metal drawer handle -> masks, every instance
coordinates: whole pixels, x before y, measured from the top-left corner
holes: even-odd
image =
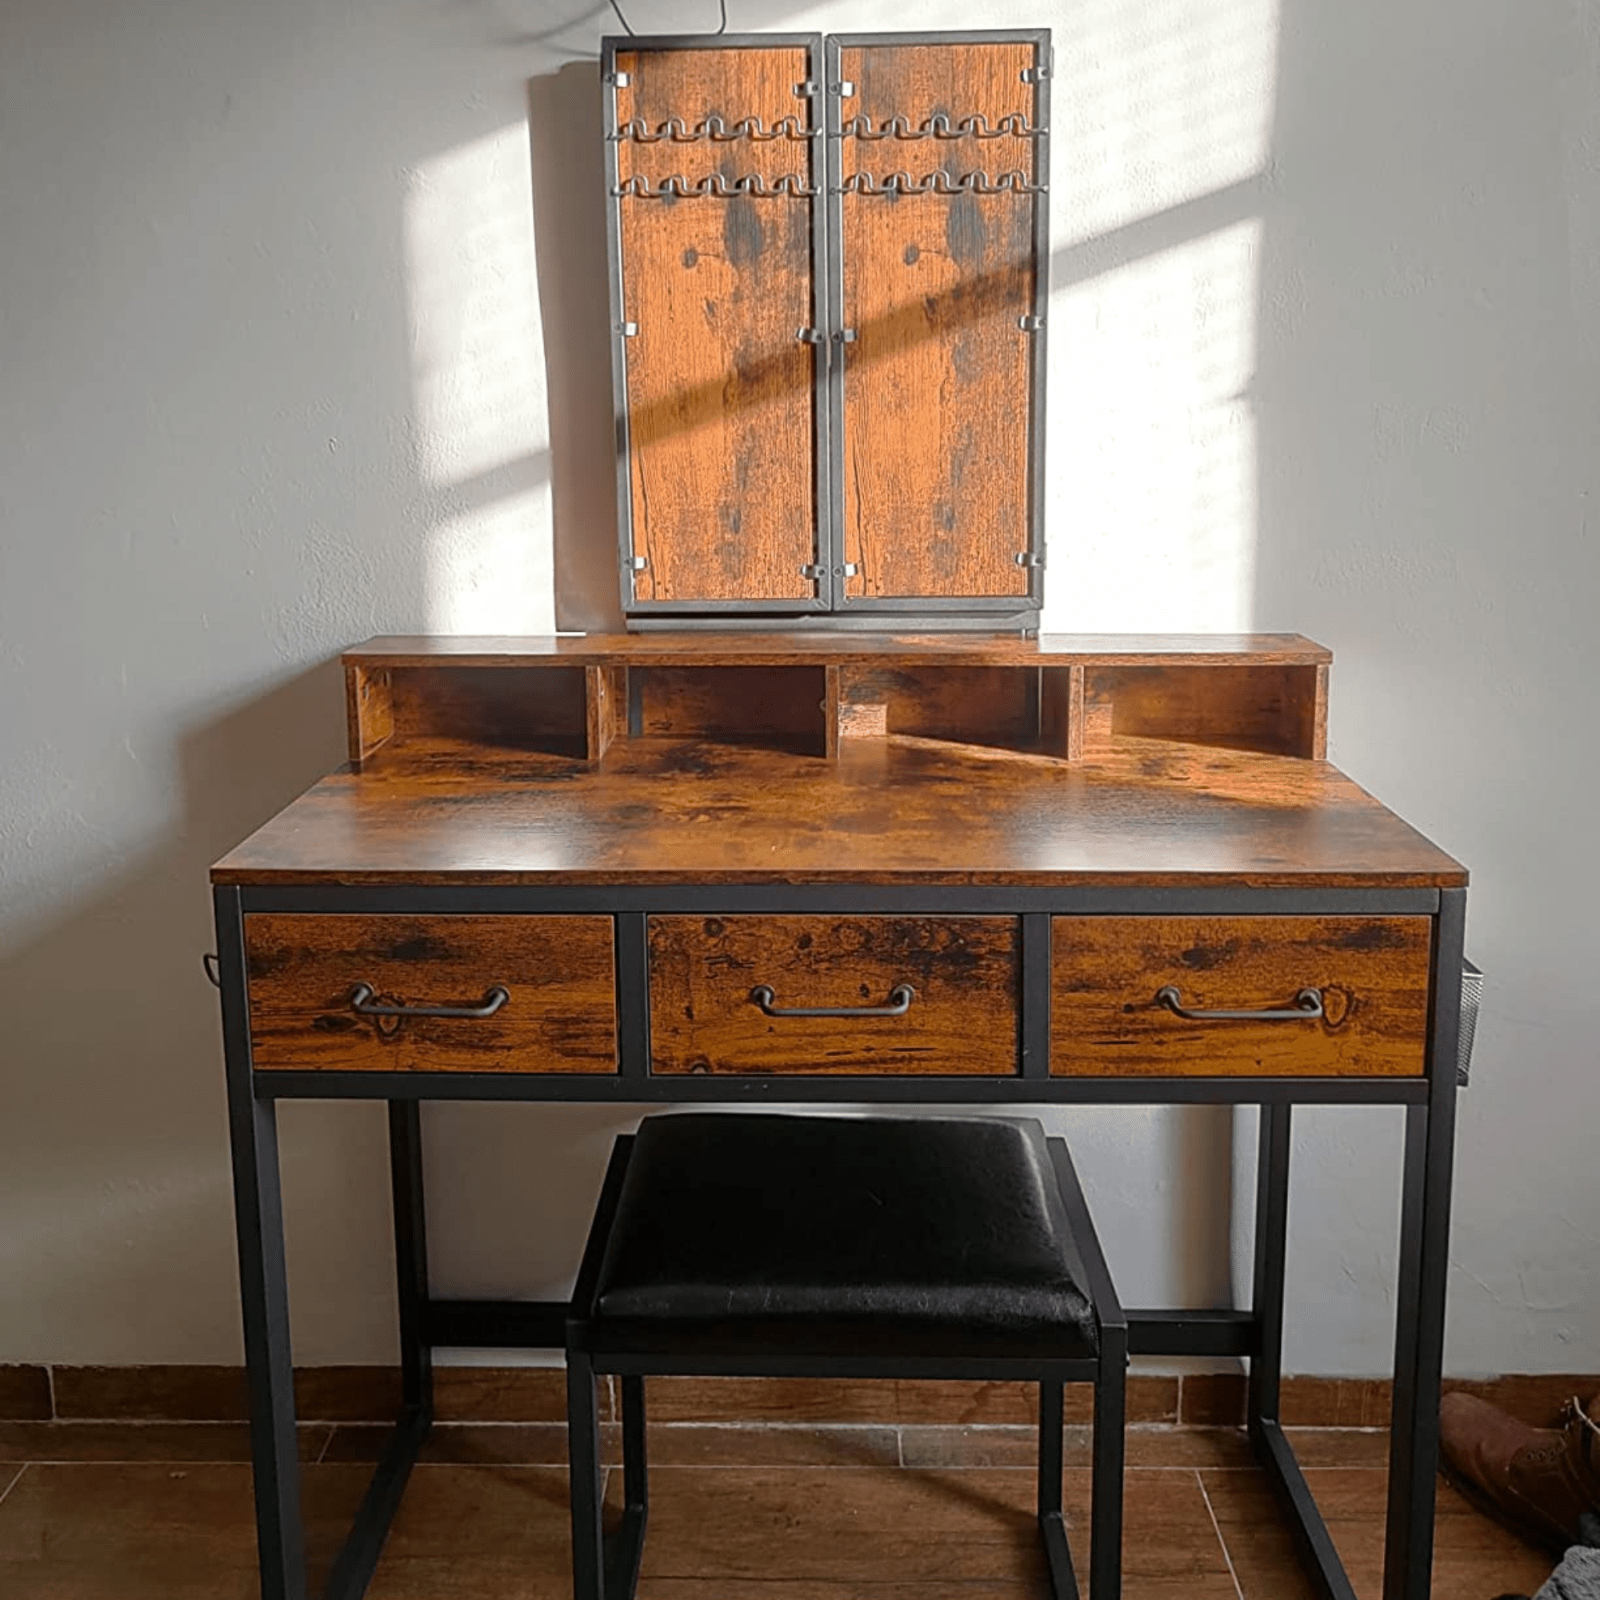
[[[1245,1021],[1314,1020],[1324,1017],[1323,992],[1317,988],[1304,988],[1296,994],[1293,1009],[1229,1010],[1202,1010],[1186,1008],[1182,1003],[1181,991],[1175,986],[1166,984],[1156,992],[1155,1001],[1179,1017],[1189,1020],[1234,1020]]]
[[[908,984],[897,984],[889,991],[888,1004],[881,1006],[843,1007],[806,1007],[780,1008],[774,1005],[775,991],[769,986],[758,986],[751,991],[750,999],[769,1017],[812,1018],[898,1017],[906,1014],[915,996],[914,988]]]
[[[508,989],[500,985],[494,985],[485,992],[482,1002],[476,1005],[407,1005],[374,1003],[375,992],[369,984],[358,983],[350,994],[350,1005],[358,1014],[377,1017],[471,1018],[485,1018],[493,1015],[507,1003],[510,997]]]

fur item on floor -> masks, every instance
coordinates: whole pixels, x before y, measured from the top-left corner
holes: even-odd
[[[1579,1521],[1580,1544],[1570,1548],[1559,1566],[1531,1600],[1600,1600],[1600,1517],[1586,1512]],[[1529,1600],[1528,1596],[1502,1595],[1498,1600]]]

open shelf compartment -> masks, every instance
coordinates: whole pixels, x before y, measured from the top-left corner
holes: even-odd
[[[795,635],[728,638],[635,636],[373,641],[345,655],[351,762],[359,768],[383,750],[418,758],[465,748],[600,762],[617,744],[645,740],[689,740],[757,746],[828,760],[848,745],[871,740],[958,745],[1066,761],[1089,760],[1123,739],[1140,738],[1311,759],[1325,758],[1329,652],[1292,634],[1172,638],[1051,635],[1034,640]]]

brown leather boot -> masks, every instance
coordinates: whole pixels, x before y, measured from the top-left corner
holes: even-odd
[[[1442,1463],[1448,1477],[1476,1504],[1526,1538],[1558,1554],[1578,1541],[1580,1515],[1600,1512],[1600,1428],[1590,1415],[1600,1411],[1600,1401],[1592,1403],[1587,1413],[1575,1398],[1569,1402],[1561,1429],[1535,1430],[1490,1404],[1463,1392],[1445,1395],[1440,1410]]]

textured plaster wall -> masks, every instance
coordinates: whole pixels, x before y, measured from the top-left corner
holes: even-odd
[[[342,755],[337,650],[376,630],[528,631],[605,623],[613,575],[593,50],[602,21],[527,0],[282,0],[271,6],[10,0],[0,25],[0,1362],[234,1361],[239,1352],[218,1028],[197,958],[209,946],[206,865]],[[919,10],[918,26],[1053,25],[1056,43],[1049,625],[1067,629],[1299,628],[1334,647],[1333,756],[1474,869],[1469,947],[1491,976],[1475,1083],[1463,1106],[1448,1355],[1452,1370],[1600,1370],[1600,1085],[1594,1036],[1599,568],[1593,525],[1600,414],[1600,19],[1583,0],[1088,0],[1030,7],[946,2]],[[624,1119],[599,1110],[472,1107],[429,1111],[433,1260],[443,1293],[550,1292],[565,1283],[610,1136]],[[1250,1115],[1151,1111],[1068,1114],[1127,1301],[1223,1298],[1249,1233]],[[1393,1114],[1324,1112],[1301,1119],[1289,1363],[1303,1372],[1377,1372],[1388,1358],[1399,1136]],[[307,1361],[384,1359],[392,1350],[383,1124],[372,1107],[288,1106],[282,1114],[297,1353]],[[884,4],[795,9],[733,2],[733,27],[890,28],[908,19]],[[640,3],[639,27],[692,31],[708,14]]]

